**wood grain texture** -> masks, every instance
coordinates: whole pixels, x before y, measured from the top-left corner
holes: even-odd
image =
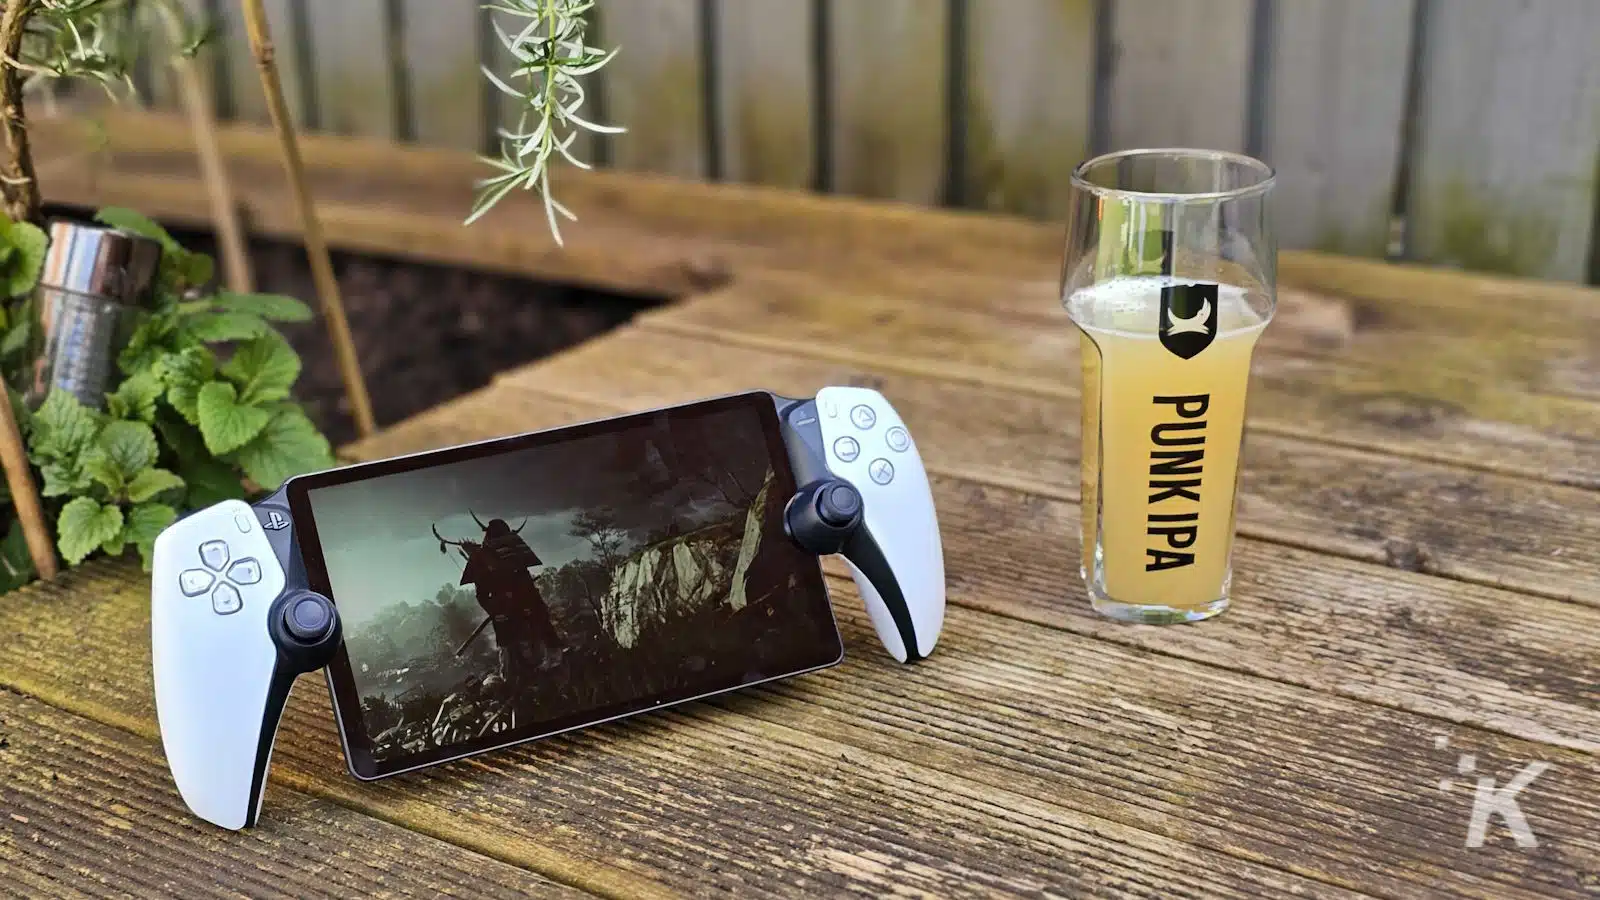
[[[1600,157],[1600,5],[1584,0],[1528,0],[1512,4],[1480,0],[1430,4],[1422,41],[1421,94],[1413,186],[1408,211],[1408,254],[1414,258],[1474,269],[1579,281],[1586,278]]]
[[[219,3],[218,35],[215,48],[226,65],[229,95],[227,107],[231,112],[230,119],[262,125],[270,123],[260,75],[251,50],[241,6],[234,2]],[[304,121],[299,55],[300,51],[294,44],[290,0],[265,0],[264,4],[274,46],[277,71],[291,119],[299,127]]]
[[[1012,217],[923,209],[840,196],[826,197],[733,184],[710,185],[617,172],[563,173],[562,196],[584,219],[566,232],[566,247],[556,248],[537,203],[509,203],[471,230],[459,226],[482,166],[471,153],[304,134],[301,143],[331,240],[340,248],[660,295],[697,292],[740,271],[824,271],[839,279],[867,278],[880,285],[917,271],[987,288],[984,297],[999,299],[1042,287],[1046,307],[1059,275],[1062,236],[1058,227]],[[1583,286],[1389,263],[1304,251],[1283,251],[1279,257],[1280,287],[1350,298],[1355,314],[1399,321],[1468,321],[1480,331],[1515,328],[1518,334],[1572,340],[1584,336],[1572,323],[1592,317],[1600,292]],[[105,118],[112,151],[64,165],[45,185],[60,202],[131,205],[179,224],[204,225],[206,205],[194,173],[192,139],[180,118],[112,111]],[[221,140],[255,227],[264,235],[294,239],[299,230],[286,204],[271,132],[243,125],[221,129]],[[43,119],[29,126],[40,158],[72,159],[99,138],[83,122]],[[1600,368],[1577,359],[1563,377],[1600,389]]]
[[[868,2],[834,2],[831,7],[832,136],[835,169],[832,189],[848,194],[933,205],[940,203],[945,165],[947,75],[945,63],[947,4],[925,0],[872,0]]]
[[[1589,755],[1516,740],[1091,640],[961,607],[951,609],[938,656],[927,665],[900,667],[881,652],[849,583],[833,581],[851,660],[836,669],[722,702],[682,707],[375,784],[354,783],[343,772],[322,685],[307,679],[292,698],[275,754],[274,781],[470,846],[486,843],[503,859],[536,867],[587,863],[582,887],[601,890],[629,874],[675,890],[724,888],[749,896],[777,893],[879,894],[892,887],[947,896],[1098,892],[1138,896],[1345,895],[1339,888],[1488,897],[1584,896],[1583,878],[1600,856],[1600,774]],[[23,595],[0,612],[0,681],[70,710],[153,736],[155,726],[146,679],[125,677],[147,664],[144,578],[127,567],[93,566]],[[1538,785],[1541,855],[1516,852],[1500,829],[1495,853],[1461,848],[1470,803],[1436,788],[1455,760],[1433,746],[1439,735],[1500,775],[1534,758],[1554,763]],[[86,660],[75,646],[108,648]]]
[[[312,42],[310,51],[315,78],[318,130],[338,134],[385,138],[397,137],[393,75],[391,65],[386,0],[339,0],[335,2],[313,2],[306,4]]]
[[[403,0],[404,43],[402,48],[410,95],[410,116],[416,140],[428,145],[478,152],[484,133],[484,76],[479,69],[479,29],[482,12],[476,4],[442,3],[435,0]]]
[[[1157,0],[1116,0],[1112,13],[1114,50],[1110,86],[1110,150],[1150,147],[1191,147],[1244,151],[1247,127],[1252,8],[1252,0],[1192,0],[1178,4]]]
[[[1556,598],[1592,604],[1600,593],[1600,515],[1590,492],[1268,434],[1255,434],[1247,444],[1241,484],[1241,528],[1251,535],[1487,584],[1511,586]],[[1076,439],[1076,341],[1070,331],[999,320],[931,305],[813,287],[783,294],[771,288],[741,294],[741,286],[643,316],[650,325],[770,352],[792,352],[843,363],[993,387],[991,403],[1018,393],[1058,398],[1060,439],[1069,449]],[[1013,472],[1036,464],[1039,443],[1016,443]],[[1076,475],[1029,484],[1076,497]],[[1380,421],[1384,394],[1377,394],[1366,416]],[[1448,498],[1451,516],[1441,521],[1437,504]],[[1361,417],[1359,396],[1342,413]],[[1591,424],[1600,416],[1599,408],[1590,410]]]
[[[113,895],[303,897],[328,894],[394,897],[583,897],[589,895],[497,861],[293,791],[273,790],[271,814],[256,829],[228,833],[192,817],[176,793],[157,743],[0,690],[0,852],[0,891],[33,898]]]
[[[1600,752],[1600,717],[1592,707],[1600,677],[1600,640],[1575,639],[1589,621],[1600,626],[1600,612],[1494,589],[1453,584],[1386,566],[1349,562],[1247,539],[1237,548],[1236,609],[1207,629],[1125,629],[1091,615],[1077,578],[1076,427],[1062,427],[1076,412],[1049,401],[873,368],[688,339],[646,328],[628,328],[599,342],[506,376],[455,411],[444,408],[350,449],[354,458],[381,458],[530,428],[526,411],[555,403],[576,421],[748,389],[757,371],[763,388],[802,397],[827,384],[869,384],[889,394],[919,442],[934,483],[950,583],[962,587],[954,602],[1295,684],[1504,731],[1512,735]],[[1255,534],[1274,534],[1275,519],[1257,513],[1244,521]],[[1285,491],[1270,502],[1295,502]]]
[[[602,5],[604,43],[619,53],[604,71],[609,117],[629,131],[612,139],[613,163],[617,168],[690,178],[702,177],[706,172],[703,94],[699,60],[701,51],[698,0],[610,0]]]
[[[1401,161],[1401,138],[1412,40],[1414,0],[1293,0],[1273,3],[1266,83],[1263,157],[1279,173],[1273,199],[1274,223],[1281,247],[1305,247],[1380,258],[1387,251],[1394,194]]]
[[[787,0],[717,0],[719,82],[715,87],[723,124],[719,136],[725,177],[729,180],[797,189],[811,188],[815,170],[812,104],[814,99],[811,66],[813,19],[809,4]]]
[[[1072,168],[1087,155],[1094,88],[1096,5],[1092,0],[1002,0],[978,4],[972,21],[968,64],[969,96],[965,136],[969,167],[964,199],[968,205],[1056,220],[1064,220]]]

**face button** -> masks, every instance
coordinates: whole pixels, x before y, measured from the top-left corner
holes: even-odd
[[[904,452],[910,445],[909,435],[905,429],[899,426],[894,426],[886,432],[885,438],[888,445],[893,451]]]
[[[869,430],[876,424],[876,413],[867,405],[857,405],[850,411],[850,417],[853,424],[861,430]]]
[[[894,474],[893,466],[888,460],[880,458],[874,460],[869,464],[868,471],[869,475],[874,482],[880,485],[887,485],[893,480]]]
[[[859,456],[860,446],[856,440],[847,436],[837,438],[833,445],[834,454],[842,462],[851,462]]]

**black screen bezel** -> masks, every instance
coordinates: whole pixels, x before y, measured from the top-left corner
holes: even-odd
[[[753,391],[381,460],[345,466],[291,478],[284,486],[309,589],[334,598],[309,493],[319,489],[371,480],[431,467],[513,453],[637,426],[640,422],[661,415],[709,415],[730,410],[754,410],[758,416],[775,476],[774,488],[793,496],[797,489],[794,472],[783,441],[775,396],[765,391]],[[669,692],[565,716],[548,723],[545,730],[509,739],[500,736],[380,761],[373,757],[347,646],[342,642],[325,670],[346,761],[353,776],[366,782],[515,745],[616,719],[830,667],[843,660],[843,647],[820,562],[813,556],[811,565],[800,565],[795,573],[799,588],[815,599],[814,615],[827,617],[833,642],[816,648],[816,662],[695,693]]]

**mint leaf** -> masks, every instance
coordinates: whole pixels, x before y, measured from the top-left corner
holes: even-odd
[[[19,521],[13,518],[4,540],[0,542],[0,592],[7,592],[22,586],[32,580],[36,572],[26,542],[25,535]]]
[[[247,476],[265,489],[274,490],[292,476],[331,467],[334,463],[330,445],[302,410],[294,406],[283,406],[276,411],[262,433],[239,450],[235,457]]]
[[[295,297],[278,294],[242,294],[224,290],[218,293],[215,302],[216,306],[225,311],[249,314],[271,321],[280,322],[304,322],[312,319],[313,313],[309,306]]]
[[[116,207],[108,207],[100,210],[95,217],[96,221],[108,226],[156,240],[162,244],[164,255],[174,253],[183,254],[187,252],[158,224],[146,216],[131,209]]]
[[[258,404],[280,400],[288,397],[290,389],[299,375],[301,366],[300,359],[291,347],[280,337],[273,335],[255,339],[240,346],[220,372],[237,386],[242,403]]]
[[[167,388],[167,401],[191,424],[199,425],[199,415],[197,407],[198,393],[203,386],[210,382],[215,372],[215,361],[210,351],[202,347],[196,347],[163,356],[155,369]]]
[[[152,499],[161,494],[171,490],[181,489],[185,487],[185,481],[173,472],[160,468],[148,468],[139,473],[127,485],[127,497],[131,502],[140,503]]]
[[[165,390],[160,375],[154,370],[144,370],[124,379],[115,391],[107,395],[107,408],[112,418],[134,420],[150,423],[154,423],[157,407],[157,402]]]
[[[211,257],[202,253],[185,251],[183,255],[176,263],[176,269],[186,285],[196,287],[206,285],[211,281],[215,273],[215,264]]]
[[[77,497],[63,507],[57,522],[58,547],[65,560],[71,565],[77,565],[98,547],[118,539],[124,524],[122,511],[114,505],[103,505],[89,497]]]
[[[207,449],[218,456],[234,451],[250,441],[263,431],[272,415],[267,410],[239,403],[235,387],[228,382],[212,381],[199,390],[197,405],[199,424]]]
[[[271,333],[271,326],[258,316],[245,313],[227,312],[209,312],[192,315],[187,322],[188,331],[200,340],[209,343],[252,339]]]
[[[170,312],[164,310],[143,315],[130,337],[127,345],[118,356],[118,366],[124,374],[131,375],[155,367],[167,353],[175,353],[198,342],[188,336],[179,334],[177,318]]]
[[[38,282],[49,241],[44,231],[34,225],[24,222],[11,222],[4,239],[14,251],[5,262],[5,297],[17,297],[31,292]]]
[[[4,337],[0,342],[0,358],[9,357],[23,350],[28,344],[31,334],[31,322],[23,317],[13,324],[7,331]]]
[[[151,570],[154,543],[160,532],[177,519],[177,511],[170,506],[154,503],[146,503],[134,507],[128,512],[121,536],[123,540],[134,545],[140,553],[145,571]]]
[[[247,495],[242,478],[230,465],[211,459],[204,459],[181,468],[181,475],[188,489],[184,502],[185,508],[196,509],[208,507],[224,500],[235,499],[244,499]]]
[[[99,430],[100,424],[98,414],[84,406],[69,392],[62,390],[52,390],[32,417],[30,446],[37,457],[54,460],[73,458],[86,449]]]
[[[170,450],[182,466],[192,462],[210,460],[211,456],[205,449],[203,440],[196,427],[166,415],[159,415],[155,425],[164,447]]]
[[[75,456],[71,461],[51,461],[43,463],[40,468],[44,478],[40,494],[45,497],[51,497],[82,494],[90,488],[93,483],[93,477]]]
[[[127,480],[155,464],[159,450],[153,430],[150,426],[141,422],[113,421],[105,426],[99,436],[95,450],[106,455]]]

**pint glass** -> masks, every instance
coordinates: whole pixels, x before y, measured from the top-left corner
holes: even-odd
[[[1073,172],[1061,291],[1067,313],[1078,328],[1082,367],[1082,571],[1094,609],[1117,620],[1154,624],[1199,621],[1224,611],[1229,601],[1236,493],[1251,351],[1275,311],[1275,243],[1267,220],[1266,199],[1275,178],[1267,164],[1239,155],[1198,149],[1127,150],[1086,161]]]

